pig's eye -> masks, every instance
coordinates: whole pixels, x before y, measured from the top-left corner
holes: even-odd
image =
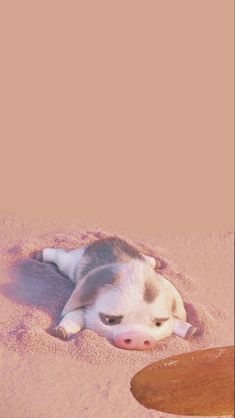
[[[160,327],[167,321],[170,319],[168,318],[155,318],[154,322],[155,324],[155,326]]]
[[[106,315],[102,313],[99,313],[100,318],[102,322],[106,325],[113,326],[111,325],[116,325],[120,323],[123,317],[124,316],[116,316]]]

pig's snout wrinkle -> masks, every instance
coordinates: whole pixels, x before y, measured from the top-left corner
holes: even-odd
[[[118,348],[135,350],[145,350],[153,348],[157,342],[155,338],[146,333],[147,334],[140,332],[127,332],[129,333],[124,333],[116,335],[114,338],[114,345],[118,347]]]

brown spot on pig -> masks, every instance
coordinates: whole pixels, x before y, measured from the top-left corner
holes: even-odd
[[[159,291],[157,287],[156,288],[156,283],[153,282],[155,281],[147,280],[145,283],[144,293],[143,297],[144,299],[147,303],[151,303],[155,300],[159,293]]]

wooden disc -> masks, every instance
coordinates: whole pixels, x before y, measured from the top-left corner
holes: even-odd
[[[225,415],[234,415],[234,346],[225,347],[208,349],[192,352],[170,357],[156,362],[147,366],[134,375],[131,381],[131,392],[138,401],[147,408],[154,409],[158,411],[171,413],[177,415],[195,415],[202,416]]]

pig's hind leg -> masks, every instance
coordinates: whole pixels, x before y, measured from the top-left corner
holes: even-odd
[[[75,276],[75,271],[77,266],[81,260],[85,249],[85,247],[80,247],[82,248],[72,250],[68,250],[60,248],[59,249],[51,248],[46,248],[44,249],[36,255],[36,258],[41,261],[46,262],[52,263],[56,264],[60,272],[66,276],[74,282]]]
[[[52,330],[52,335],[63,340],[67,340],[70,337],[78,333],[84,326],[84,318],[83,309],[81,308],[70,312],[65,315],[60,322],[59,325]]]

